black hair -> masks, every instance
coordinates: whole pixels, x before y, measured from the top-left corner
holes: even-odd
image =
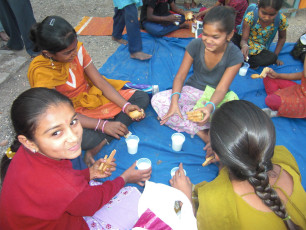
[[[281,8],[283,4],[283,0],[259,0],[258,4],[258,8],[263,8],[270,7],[276,10],[277,11],[279,11]]]
[[[35,141],[34,136],[39,118],[49,107],[53,105],[57,105],[61,103],[66,103],[74,107],[70,99],[53,89],[41,88],[31,88],[18,96],[14,101],[11,108],[11,119],[13,127],[15,131],[16,137],[11,147],[11,152],[16,152],[20,146],[20,142],[17,140],[18,135],[23,135],[29,140]],[[4,154],[1,161],[1,180],[2,184],[10,162],[10,159]]]
[[[228,34],[229,34],[234,30],[235,24],[235,12],[233,8],[232,7],[224,6],[214,6],[216,7],[212,7],[206,14],[203,19],[203,27],[205,24],[209,24],[217,22],[220,24],[220,31],[225,32]]]
[[[268,171],[272,170],[273,166],[271,160],[274,153],[276,138],[275,129],[272,121],[261,109],[250,102],[242,100],[235,100],[224,104],[213,114],[210,131],[211,146],[218,156],[222,164],[226,166],[232,176],[239,180],[247,180],[254,188],[256,195],[278,216],[282,219],[288,217],[285,207],[282,203],[275,190],[270,186],[269,182]],[[288,229],[300,229],[290,219],[284,221]]]
[[[60,51],[65,49],[72,44],[77,37],[76,31],[74,29],[71,24],[70,24],[64,19],[58,16],[47,16],[42,22],[34,24],[31,29],[30,34],[30,38],[33,42],[35,46],[34,51],[38,52],[39,51],[46,50],[54,54]]]

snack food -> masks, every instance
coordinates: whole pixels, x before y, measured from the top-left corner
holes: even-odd
[[[211,160],[212,161],[215,157],[213,156],[209,156],[211,157],[206,158],[205,162],[201,165],[204,167],[207,166]]]
[[[123,136],[126,138],[127,138],[131,135],[133,134],[129,131],[126,135]]]
[[[111,163],[116,152],[115,148],[111,153],[109,157],[107,159],[107,155],[105,155],[104,159],[106,159],[106,162],[105,163],[101,163],[100,167],[99,165],[99,170],[102,170],[103,173],[107,168],[111,167],[110,164]]]
[[[204,113],[202,111],[198,110],[194,110],[192,111],[186,112],[187,116],[187,119],[194,122],[199,122],[203,120],[204,118]]]
[[[265,67],[259,76],[259,74],[253,74],[252,73],[251,78],[255,79],[256,78],[265,78],[267,76],[267,72],[268,73],[270,68],[269,67]]]
[[[185,20],[187,21],[191,21],[193,18],[194,17],[192,12],[190,11],[186,13],[185,16]]]
[[[133,119],[139,119],[143,117],[144,115],[144,111],[142,108],[141,111],[135,110],[131,112],[128,113],[129,116]]]

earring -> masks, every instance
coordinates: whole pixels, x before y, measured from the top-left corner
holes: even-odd
[[[33,149],[33,153],[36,153],[36,149]]]
[[[55,69],[55,66],[51,57],[49,57],[51,63],[52,69]]]

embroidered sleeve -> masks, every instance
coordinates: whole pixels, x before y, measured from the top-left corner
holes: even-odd
[[[280,23],[279,30],[282,31],[287,29],[288,27],[288,22],[286,17],[282,12],[280,15]]]

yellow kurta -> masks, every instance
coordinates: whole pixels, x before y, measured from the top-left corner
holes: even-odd
[[[227,169],[223,168],[216,179],[208,183],[204,182],[197,185],[195,189],[198,197],[199,206],[197,212],[198,230],[206,229],[212,230],[229,229],[246,229],[250,230],[269,229],[287,229],[283,221],[272,212],[262,212],[252,207],[234,192]],[[274,155],[271,162],[278,165],[285,170],[292,176],[294,184],[293,191],[286,204],[286,209],[292,220],[303,229],[306,229],[306,194],[301,184],[301,176],[296,161],[289,151],[283,146],[276,146]]]

